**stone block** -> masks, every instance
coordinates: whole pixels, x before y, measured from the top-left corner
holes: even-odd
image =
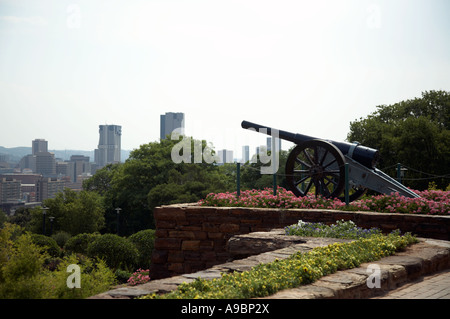
[[[219,228],[219,231],[225,233],[238,233],[240,228],[239,224],[232,224],[228,223],[226,224],[221,224]]]
[[[156,238],[155,240],[155,244],[154,248],[158,250],[165,250],[165,249],[169,250],[176,249],[180,249],[182,240],[177,238]]]
[[[181,248],[183,251],[186,250],[190,250],[194,251],[199,250],[200,246],[200,240],[184,240],[182,243]]]

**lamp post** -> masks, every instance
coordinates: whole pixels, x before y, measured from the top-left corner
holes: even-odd
[[[43,216],[43,235],[45,235],[46,231],[45,223],[46,219],[46,215],[47,211],[49,208],[48,208],[44,206],[43,208],[42,206]]]
[[[52,235],[53,223],[53,222],[55,218],[54,216],[50,216],[49,218],[50,222],[50,236]]]
[[[119,235],[120,218],[120,212],[122,209],[118,207],[115,209],[117,213],[117,235]]]

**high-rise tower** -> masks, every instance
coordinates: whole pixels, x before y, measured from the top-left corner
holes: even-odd
[[[180,129],[180,134],[184,134],[185,123],[184,118],[184,113],[176,113],[168,112],[170,113],[165,113],[165,115],[160,115],[160,138],[161,140],[165,139],[167,135],[171,135],[174,129]]]
[[[121,126],[115,125],[99,125],[99,143],[94,155],[95,161],[99,168],[111,163],[119,163],[121,159]]]
[[[36,139],[32,141],[32,155],[36,155],[37,153],[44,152],[48,152],[48,142],[44,139]]]

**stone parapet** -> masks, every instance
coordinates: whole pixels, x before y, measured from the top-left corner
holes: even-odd
[[[352,220],[359,226],[365,228],[378,227],[385,233],[399,228],[402,232],[411,232],[416,235],[422,237],[446,240],[450,240],[450,216],[437,216],[367,212],[353,212],[319,209],[274,209],[231,207],[204,207],[193,204],[176,204],[154,208],[154,214],[156,229],[155,247],[152,258],[151,274],[154,279],[163,278],[200,271],[231,260],[233,257],[227,247],[228,240],[235,235],[281,228],[297,223],[299,219],[309,222],[322,222],[328,224],[334,223],[338,220]]]

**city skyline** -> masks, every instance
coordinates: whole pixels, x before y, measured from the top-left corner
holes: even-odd
[[[445,0],[385,0],[255,1],[251,0],[222,2],[201,0],[183,1],[79,1],[72,3],[58,1],[0,0],[0,102],[3,120],[0,126],[0,145],[5,147],[26,146],[35,138],[45,138],[54,149],[94,150],[97,146],[97,128],[100,123],[121,123],[123,130],[122,149],[131,150],[159,139],[160,115],[172,110],[186,114],[186,135],[212,143],[215,149],[232,149],[239,158],[242,145],[250,145],[251,151],[258,145],[264,145],[264,138],[242,129],[239,124],[244,120],[324,139],[345,140],[351,122],[376,111],[376,106],[391,104],[418,97],[425,91],[450,89],[450,21],[448,17],[450,3]]]

